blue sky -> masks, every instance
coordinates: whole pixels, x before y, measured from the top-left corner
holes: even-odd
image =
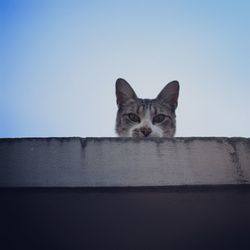
[[[215,0],[135,1],[118,1],[39,0],[0,0],[0,137],[75,136],[90,137],[115,136],[114,130],[116,110],[116,105],[114,84],[118,77],[123,77],[132,85],[139,97],[154,98],[170,80],[179,80],[181,87],[179,106],[177,110],[177,136],[237,136],[250,137],[250,117],[249,113],[250,99],[250,1]]]

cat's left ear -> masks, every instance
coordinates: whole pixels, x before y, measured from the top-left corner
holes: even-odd
[[[160,102],[164,102],[170,105],[171,108],[173,112],[174,112],[177,107],[178,103],[179,89],[179,82],[177,81],[173,81],[169,83],[162,89],[162,90],[157,97],[157,98]]]
[[[125,103],[130,99],[136,99],[137,97],[135,92],[132,87],[131,87],[127,81],[121,78],[118,78],[116,82],[116,90],[117,102],[118,106],[122,106]]]

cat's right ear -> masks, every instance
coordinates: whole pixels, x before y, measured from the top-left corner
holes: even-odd
[[[175,108],[176,109],[178,104],[179,88],[179,82],[177,81],[173,81],[169,83],[162,89],[162,90],[157,97],[157,98],[161,103],[165,103],[169,104],[173,112],[175,112]]]
[[[117,105],[120,106],[122,105],[130,99],[136,99],[137,97],[133,89],[126,80],[122,79],[123,78],[118,78],[116,82],[116,89]]]

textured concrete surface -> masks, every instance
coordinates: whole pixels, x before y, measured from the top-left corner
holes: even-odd
[[[0,187],[95,187],[132,186],[161,186],[184,185],[203,185],[248,184],[250,180],[250,138],[192,138],[156,139],[106,138],[79,138],[38,138],[16,139],[0,139]]]

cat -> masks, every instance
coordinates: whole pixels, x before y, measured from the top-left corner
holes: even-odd
[[[173,81],[167,84],[158,95],[155,99],[144,99],[138,98],[135,92],[126,80],[119,78],[116,82],[116,94],[118,110],[116,120],[116,133],[121,137],[173,137],[176,131],[176,117],[175,112],[178,103],[179,89],[179,81]]]

